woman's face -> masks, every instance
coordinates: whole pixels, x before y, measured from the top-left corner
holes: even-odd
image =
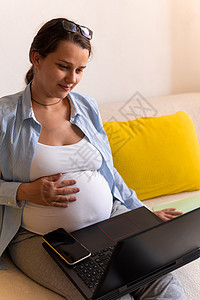
[[[83,71],[86,67],[89,55],[89,51],[86,49],[82,49],[80,46],[70,42],[65,41],[61,41],[58,46],[55,52],[50,53],[47,57],[44,58],[40,56],[38,52],[33,52],[32,60],[34,64],[35,72],[33,83],[37,88],[37,92],[47,97],[52,98],[65,98],[68,94],[80,81],[83,75]]]

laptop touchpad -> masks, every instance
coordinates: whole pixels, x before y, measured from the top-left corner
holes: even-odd
[[[124,238],[130,235],[132,235],[142,230],[138,227],[126,217],[120,217],[116,219],[101,225],[99,227],[111,240],[116,241]]]

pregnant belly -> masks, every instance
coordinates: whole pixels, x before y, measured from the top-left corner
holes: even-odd
[[[113,198],[106,180],[100,173],[99,171],[83,171],[81,172],[65,173],[60,180],[71,179],[75,179],[77,183],[74,185],[80,188],[80,192],[76,194],[77,200],[69,203],[69,207],[65,208],[50,207],[37,205],[29,202],[26,203],[24,208],[22,222],[22,226],[28,230],[40,234],[44,234],[60,227],[62,227],[69,232],[73,231],[109,218],[112,210]]]

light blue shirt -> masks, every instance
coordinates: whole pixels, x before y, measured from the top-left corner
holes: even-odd
[[[0,99],[0,169],[1,173],[0,182],[0,257],[3,252],[18,230],[20,226],[24,203],[21,201],[16,202],[16,195],[18,187],[21,183],[30,181],[30,170],[37,143],[40,135],[41,127],[40,123],[36,121],[33,114],[30,89],[30,83],[25,90],[14,95],[7,96]],[[103,161],[100,171],[108,183],[114,199],[116,198],[123,202],[129,208],[134,209],[143,205],[138,199],[134,191],[128,188],[119,174],[113,166],[112,156],[108,140],[104,130],[96,102],[90,97],[75,93],[70,93],[71,113],[70,122],[79,127],[88,139],[101,153]]]

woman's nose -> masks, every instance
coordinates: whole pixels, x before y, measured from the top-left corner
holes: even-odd
[[[68,73],[65,78],[65,81],[71,83],[75,83],[76,81],[76,75],[75,71],[72,71]]]

